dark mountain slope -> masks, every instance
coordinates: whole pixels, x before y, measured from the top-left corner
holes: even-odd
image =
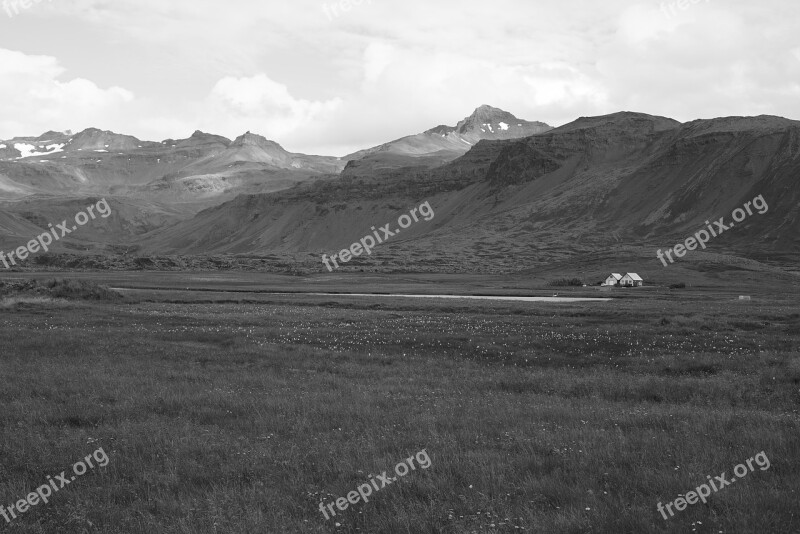
[[[153,251],[191,253],[225,252],[260,253],[272,250],[295,251],[327,251],[346,246],[368,233],[371,226],[391,222],[408,209],[427,199],[437,212],[434,222],[414,225],[391,245],[425,253],[475,254],[479,253],[547,257],[553,253],[625,244],[670,246],[699,230],[707,218],[729,216],[732,210],[761,193],[770,204],[768,215],[756,215],[714,243],[716,249],[746,254],[751,250],[798,249],[797,199],[800,158],[797,122],[762,117],[693,122],[683,125],[665,118],[631,113],[621,113],[603,117],[584,118],[558,129],[520,140],[482,141],[457,161],[429,171],[398,172],[391,180],[347,177],[335,182],[308,185],[274,194],[246,196],[200,213],[192,220],[145,236],[141,244]]]

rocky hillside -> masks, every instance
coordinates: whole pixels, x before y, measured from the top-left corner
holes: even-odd
[[[431,170],[400,170],[393,179],[346,177],[338,181],[308,185],[273,194],[243,196],[223,205],[203,211],[192,220],[145,236],[141,245],[154,251],[192,254],[204,252],[263,253],[271,250],[320,252],[345,247],[370,231],[371,226],[391,222],[415,204],[428,200],[436,210],[435,221],[415,225],[392,243],[408,252],[466,254],[492,249],[496,254],[547,257],[550,251],[631,245],[672,245],[703,228],[707,219],[730,218],[731,211],[761,194],[770,206],[767,215],[754,215],[735,230],[717,238],[716,250],[745,254],[756,251],[800,251],[798,212],[800,164],[800,123],[774,117],[720,119],[682,124],[669,119],[634,113],[620,113],[603,117],[583,118],[559,129],[517,140],[481,141],[460,159]]]

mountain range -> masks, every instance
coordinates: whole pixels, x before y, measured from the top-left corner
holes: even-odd
[[[683,266],[708,270],[710,265],[792,264],[800,251],[798,204],[800,193],[800,122],[772,116],[722,118],[681,123],[668,118],[630,112],[580,118],[559,128],[519,119],[502,110],[483,105],[453,127],[437,127],[340,158],[289,153],[278,144],[249,132],[234,140],[197,131],[189,139],[152,142],[93,129],[76,134],[49,132],[36,138],[16,138],[0,142],[0,246],[11,247],[27,241],[49,223],[73,216],[89,200],[105,195],[116,216],[89,224],[59,251],[113,255],[123,251],[150,256],[230,255],[248,257],[284,254],[313,272],[320,254],[337,252],[422,202],[428,201],[437,214],[432,221],[415,224],[371,255],[354,259],[345,269],[518,272],[528,269],[597,264],[623,258],[632,266],[659,268],[654,249],[671,247],[702,228],[760,194],[769,205],[768,213],[753,215],[736,229],[716,238],[708,250],[695,252]]]

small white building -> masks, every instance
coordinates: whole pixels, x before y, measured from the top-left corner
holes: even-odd
[[[627,273],[620,281],[620,285],[624,287],[638,287],[643,286],[643,280],[638,274],[634,273]]]
[[[614,286],[618,284],[622,278],[622,275],[618,273],[612,273],[603,283],[602,285],[609,286]]]

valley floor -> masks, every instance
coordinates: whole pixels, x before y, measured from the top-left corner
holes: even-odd
[[[117,287],[140,287],[114,303],[21,298],[0,305],[0,505],[9,506],[102,446],[109,465],[93,469],[8,524],[0,516],[0,529],[9,532],[264,533],[497,533],[800,532],[800,292],[797,287],[748,283],[729,288],[722,284],[673,291],[662,287],[602,293],[591,287],[566,290],[532,286],[511,278],[426,276],[315,278],[187,273],[69,273]],[[431,292],[447,293],[611,296],[613,301],[565,304],[291,295],[292,291]],[[319,509],[423,449],[430,455],[430,468],[415,470],[327,521]],[[771,463],[665,520],[656,508],[701,485],[763,451]]]

